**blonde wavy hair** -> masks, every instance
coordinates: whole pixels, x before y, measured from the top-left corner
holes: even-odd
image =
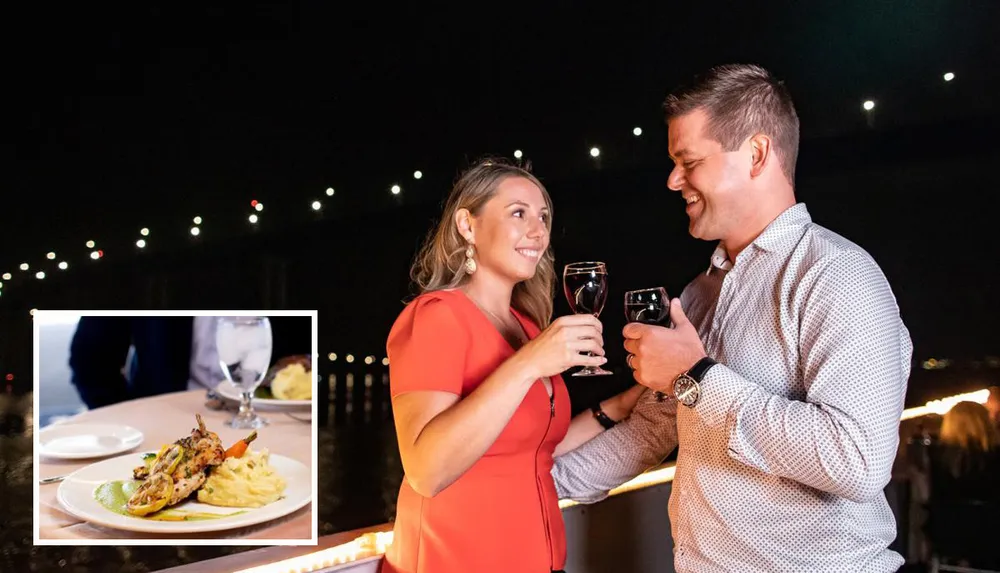
[[[1000,432],[993,424],[988,411],[984,406],[978,403],[969,401],[964,401],[956,404],[944,415],[940,432],[940,442],[958,446],[964,449],[974,449],[986,452],[1000,447]]]
[[[548,227],[551,233],[553,207],[551,199],[544,185],[525,167],[518,166],[503,159],[490,158],[480,161],[462,173],[454,185],[445,203],[440,220],[435,228],[431,230],[413,263],[410,275],[420,294],[441,290],[458,288],[470,280],[464,265],[467,243],[455,224],[455,215],[461,209],[466,209],[474,216],[478,216],[487,202],[494,197],[500,184],[509,177],[520,177],[529,180],[540,189],[549,211]],[[542,329],[548,326],[552,318],[555,283],[554,254],[550,244],[540,259],[533,277],[514,286],[510,306],[532,319]]]

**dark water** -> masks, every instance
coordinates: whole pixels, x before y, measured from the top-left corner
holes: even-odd
[[[331,407],[319,431],[319,490],[317,498],[319,534],[324,535],[391,521],[395,513],[395,499],[403,476],[392,422],[382,386],[370,382],[366,385],[358,384],[358,393],[340,383],[341,407]],[[63,571],[76,573],[102,571],[125,573],[153,571],[254,549],[258,547],[217,547],[201,546],[179,547],[34,547],[32,543],[33,474],[32,461],[32,395],[0,395],[0,555],[0,572],[28,572]]]

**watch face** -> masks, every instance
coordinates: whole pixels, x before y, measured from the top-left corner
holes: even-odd
[[[700,390],[699,386],[696,381],[686,375],[683,375],[677,379],[675,386],[675,394],[678,402],[686,406],[693,406],[698,399]]]

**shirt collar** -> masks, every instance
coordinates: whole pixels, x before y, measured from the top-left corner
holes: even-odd
[[[801,235],[804,228],[813,221],[804,203],[799,203],[787,209],[771,222],[759,236],[750,244],[766,252],[771,252],[793,245]],[[713,253],[707,275],[713,268],[725,271],[732,270],[734,262],[729,260],[728,254],[723,244],[720,242]]]

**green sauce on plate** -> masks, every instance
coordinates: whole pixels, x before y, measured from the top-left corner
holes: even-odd
[[[144,519],[158,521],[197,521],[222,518],[246,513],[246,511],[226,513],[196,512],[170,508],[159,511],[143,517],[136,516],[129,513],[126,508],[127,501],[141,484],[140,480],[117,480],[103,483],[95,489],[94,498],[100,505],[115,513],[137,519]]]

